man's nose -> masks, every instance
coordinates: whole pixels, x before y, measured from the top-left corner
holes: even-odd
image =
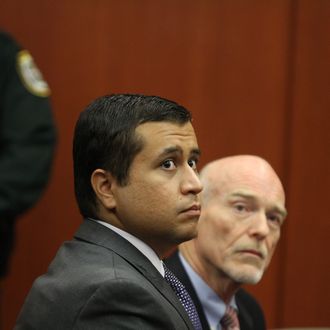
[[[250,235],[255,237],[259,240],[263,239],[269,234],[270,230],[269,225],[266,214],[262,212],[257,212],[254,216],[250,228]]]
[[[181,190],[183,194],[189,194],[189,193],[193,194],[197,194],[201,192],[203,188],[203,187],[198,174],[194,169],[189,166],[188,167],[183,176],[181,186]]]

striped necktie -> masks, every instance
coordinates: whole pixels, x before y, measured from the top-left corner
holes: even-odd
[[[225,314],[220,321],[221,327],[222,325],[222,330],[240,330],[239,322],[238,319],[237,314],[234,308],[230,306],[227,306]]]
[[[180,301],[187,313],[195,329],[196,330],[202,330],[202,328],[196,308],[189,294],[182,283],[179,280],[167,267],[165,264],[163,264],[164,268],[165,274],[164,278],[170,285]]]

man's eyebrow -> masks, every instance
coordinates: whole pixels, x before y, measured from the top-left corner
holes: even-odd
[[[159,157],[165,156],[171,154],[175,153],[179,153],[182,154],[183,152],[182,148],[181,148],[177,146],[169,146],[171,147],[164,148],[159,155]]]
[[[276,212],[280,214],[281,214],[281,215],[283,219],[286,218],[288,213],[286,209],[279,206],[276,206],[272,209]]]
[[[255,200],[257,199],[254,195],[244,192],[235,192],[229,196],[236,197],[240,197],[251,200]],[[276,205],[271,209],[274,211],[280,214],[284,219],[287,215],[287,210],[280,206]]]
[[[240,191],[236,191],[238,192],[232,192],[234,193],[230,194],[230,196],[235,197],[242,197],[248,199],[254,200],[257,198],[252,194]]]
[[[201,153],[201,150],[199,148],[195,148],[191,150],[190,154],[195,156],[200,157]]]
[[[162,157],[171,154],[175,153],[182,154],[183,154],[183,151],[181,147],[177,146],[171,146],[162,150],[162,151],[159,155],[159,157]],[[199,156],[200,156],[201,152],[199,148],[195,148],[190,151],[190,155]]]

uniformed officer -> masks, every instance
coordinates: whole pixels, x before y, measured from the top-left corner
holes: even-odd
[[[8,271],[8,263],[14,240],[14,227],[16,218],[35,204],[44,189],[49,177],[56,139],[56,133],[49,100],[50,91],[40,72],[36,66],[32,57],[28,51],[21,48],[12,37],[5,33],[0,31],[0,283]]]

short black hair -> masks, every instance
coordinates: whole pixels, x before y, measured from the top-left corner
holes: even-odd
[[[156,96],[149,96],[137,94],[113,94],[100,97],[90,103],[80,115],[75,127],[73,146],[74,180],[75,193],[77,202],[81,213],[84,217],[97,217],[97,209],[96,196],[91,184],[91,176],[94,170],[100,168],[110,172],[120,185],[125,186],[128,182],[128,175],[130,166],[134,158],[143,149],[143,143],[135,134],[136,126],[146,122],[157,122],[164,121],[182,124],[192,120],[191,113],[184,107],[172,101]]]

